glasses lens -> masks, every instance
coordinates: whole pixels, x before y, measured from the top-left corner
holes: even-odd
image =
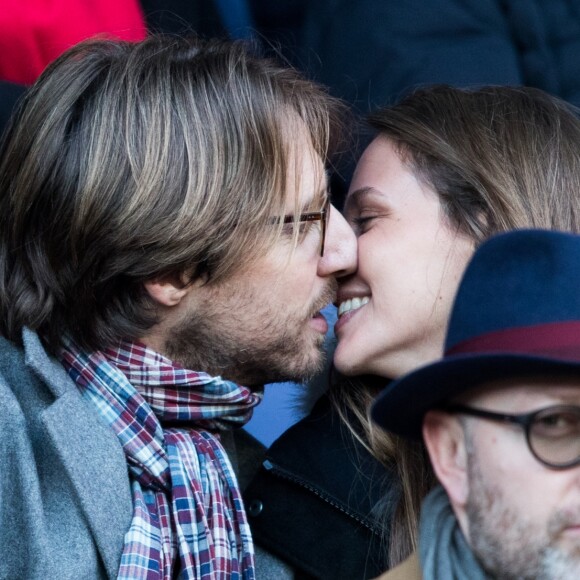
[[[539,412],[531,423],[529,433],[529,440],[532,450],[537,457],[546,463],[555,467],[563,467],[577,462],[580,458],[580,408],[570,407],[554,407]]]

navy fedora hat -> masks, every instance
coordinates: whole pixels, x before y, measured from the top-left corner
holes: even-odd
[[[442,406],[447,401],[469,389],[487,381],[518,376],[549,374],[580,374],[580,236],[544,230],[520,230],[496,236],[487,241],[476,251],[465,272],[454,301],[446,338],[443,358],[393,381],[379,394],[371,410],[372,419],[384,429],[409,438],[421,438],[423,416],[428,410]]]

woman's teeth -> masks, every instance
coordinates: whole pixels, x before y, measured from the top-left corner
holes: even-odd
[[[358,309],[366,304],[370,301],[370,297],[365,297],[361,298],[355,298],[347,300],[343,302],[339,305],[338,314],[340,316],[350,311]]]

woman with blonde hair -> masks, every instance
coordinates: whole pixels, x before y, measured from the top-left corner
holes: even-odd
[[[256,539],[296,566],[302,558],[304,573],[323,578],[352,543],[354,553],[348,554],[349,573],[333,572],[334,577],[371,577],[378,567],[393,567],[415,549],[420,502],[434,481],[421,445],[413,446],[374,428],[368,418],[369,404],[385,383],[441,356],[448,315],[460,277],[472,253],[485,239],[499,232],[530,227],[576,232],[580,230],[580,121],[573,107],[535,88],[485,87],[471,91],[438,85],[416,91],[396,105],[377,111],[369,120],[376,134],[358,163],[345,204],[345,214],[358,236],[358,270],[340,284],[338,297],[339,317],[335,330],[338,341],[333,363],[342,376],[332,384],[328,397],[314,408],[313,414],[284,434],[271,448],[266,465],[259,476],[260,490],[276,521],[263,514],[254,532]],[[326,556],[319,543],[311,547],[307,538],[331,536],[334,546],[344,546]],[[286,545],[276,551],[276,528],[285,530]],[[341,450],[341,461],[328,462],[328,449]],[[372,530],[359,545],[351,539],[366,528]],[[348,445],[340,421],[334,420],[338,414],[352,436]],[[335,511],[351,516],[338,526]],[[298,469],[294,469],[289,449],[300,458]],[[368,497],[356,499],[366,488]],[[319,465],[328,467],[322,477]]]

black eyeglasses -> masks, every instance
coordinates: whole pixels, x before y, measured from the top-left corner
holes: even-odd
[[[324,253],[325,241],[329,218],[331,210],[330,206],[331,206],[330,198],[328,195],[323,207],[320,211],[304,213],[300,214],[295,220],[295,216],[291,215],[284,216],[283,218],[275,218],[275,223],[280,223],[280,221],[284,224],[292,223],[296,221],[298,223],[317,221],[321,221],[321,232],[320,255],[322,257]]]
[[[446,412],[463,414],[493,421],[519,425],[524,430],[528,447],[535,458],[544,465],[553,469],[564,469],[573,467],[580,464],[580,406],[552,406],[529,413],[515,415],[498,413],[461,405],[451,405],[444,408]]]

